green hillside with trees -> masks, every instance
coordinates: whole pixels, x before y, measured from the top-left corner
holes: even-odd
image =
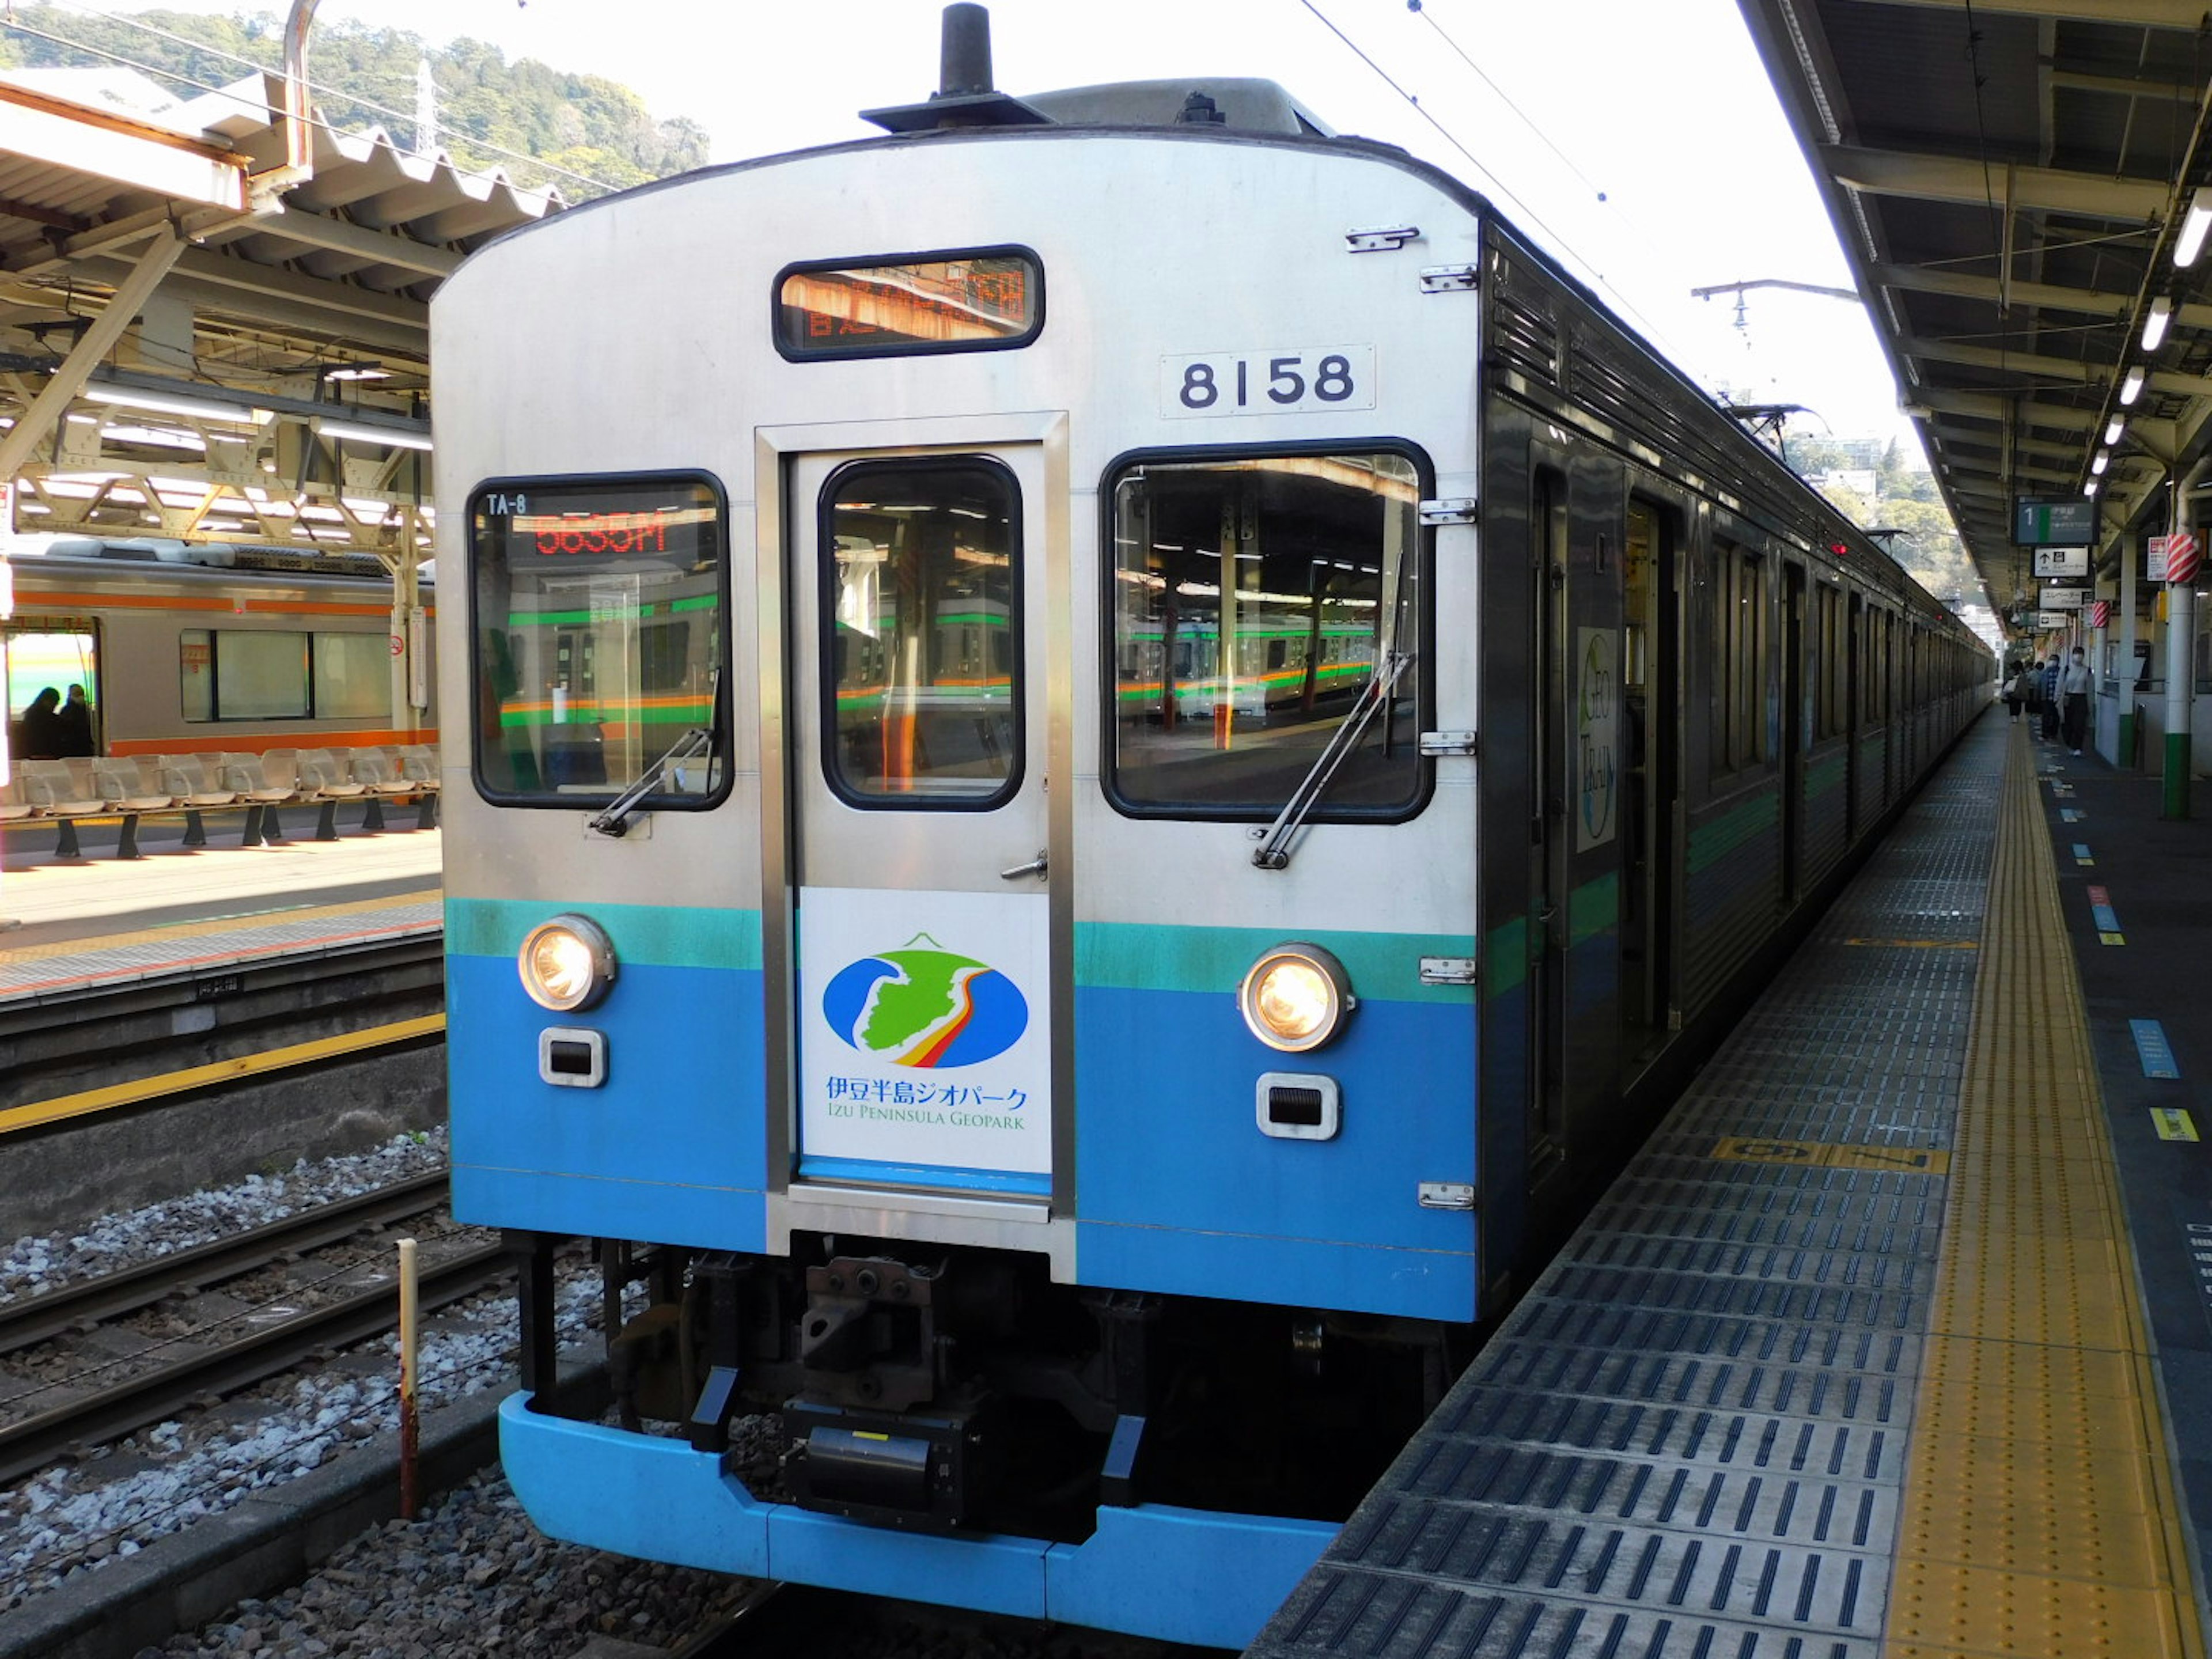
[[[434,46],[410,32],[334,19],[314,27],[308,61],[318,106],[341,131],[384,126],[401,144],[413,145],[418,64],[428,59],[436,89],[437,143],[466,170],[504,169],[519,185],[554,185],[570,201],[703,166],[709,156],[707,131],[689,118],[656,120],[633,91],[604,77],[556,70],[529,59],[511,63],[491,44],[465,38]],[[216,17],[151,9],[119,20],[37,3],[12,3],[0,20],[0,67],[84,67],[114,64],[137,68],[181,98],[232,83],[258,67],[281,68],[283,19],[277,12]]]

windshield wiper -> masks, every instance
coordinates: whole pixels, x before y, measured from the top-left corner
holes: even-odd
[[[689,729],[672,746],[645,768],[637,779],[599,814],[589,821],[589,828],[598,833],[619,839],[627,833],[629,817],[641,801],[661,784],[672,765],[704,752],[711,757],[719,747],[720,668],[710,672],[708,726]]]
[[[1290,861],[1291,844],[1377,713],[1389,702],[1394,687],[1412,659],[1409,654],[1392,652],[1386,656],[1328,743],[1263,836],[1262,844],[1252,854],[1252,862],[1261,869],[1285,869]]]

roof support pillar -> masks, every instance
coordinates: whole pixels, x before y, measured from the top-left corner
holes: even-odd
[[[2194,581],[2167,583],[2168,603],[2161,818],[2184,821],[2190,817],[2191,714],[2194,690]],[[2212,459],[2200,460],[2176,481],[2172,493],[2169,531],[2176,533],[2190,527],[2189,498],[2212,467]]]
[[[92,372],[121,337],[147,300],[184,251],[186,242],[173,224],[166,224],[155,234],[99,317],[88,327],[42,391],[0,441],[0,479],[12,480],[40,442],[53,432],[67,407],[87,382]]]

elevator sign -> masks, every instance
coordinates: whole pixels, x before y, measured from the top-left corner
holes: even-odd
[[[2027,546],[2086,545],[2097,540],[2097,504],[2094,499],[2078,496],[2056,499],[2018,498],[2015,501],[2014,544]]]

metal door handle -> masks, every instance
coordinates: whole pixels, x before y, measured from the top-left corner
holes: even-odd
[[[1046,876],[1048,868],[1048,852],[1042,849],[1033,860],[1001,871],[1000,874],[1002,879],[1013,880],[1033,875],[1042,878]]]

